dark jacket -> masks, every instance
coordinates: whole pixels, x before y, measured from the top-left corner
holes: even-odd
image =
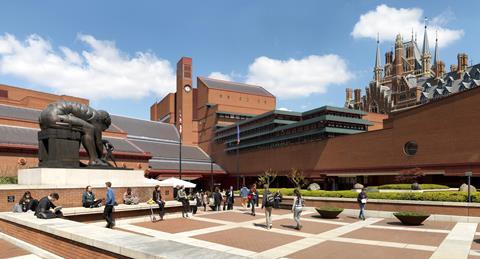
[[[265,207],[271,207],[274,205],[272,204],[267,202],[267,198],[269,195],[272,196],[272,193],[268,190],[266,190],[265,192],[264,190],[262,204],[262,208]]]
[[[56,207],[48,198],[48,196],[41,198],[40,200],[37,207],[35,214],[36,215],[42,212],[45,212]]]
[[[234,191],[232,190],[233,191],[228,190],[226,195],[227,197],[227,203],[232,204],[234,204]]]
[[[158,191],[154,190],[152,194],[152,200],[154,200],[156,202],[162,200],[162,196],[160,191]]]
[[[363,199],[367,199],[368,198],[365,192],[360,192],[358,196],[357,197],[357,202],[360,203],[361,203],[362,198]]]
[[[214,204],[217,205],[221,204],[222,199],[222,195],[218,192],[214,192],[213,196],[214,200]]]
[[[93,204],[95,201],[95,196],[92,191],[90,194],[89,192],[85,191],[82,196],[82,204],[84,207],[87,203],[89,204]]]

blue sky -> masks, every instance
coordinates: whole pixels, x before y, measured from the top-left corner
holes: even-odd
[[[480,55],[477,48],[479,19],[473,10],[480,10],[480,1],[455,2],[449,1],[281,1],[208,1],[135,1],[79,1],[74,4],[61,1],[12,1],[0,3],[0,83],[52,92],[78,95],[90,98],[93,106],[118,114],[142,118],[149,118],[149,106],[175,87],[173,75],[176,62],[183,56],[193,57],[194,76],[208,76],[212,74],[240,82],[257,83],[278,95],[276,107],[300,111],[324,105],[344,106],[345,87],[364,88],[372,78],[375,49],[375,35],[380,31],[382,59],[384,51],[391,48],[396,33],[401,32],[404,37],[409,38],[413,27],[420,41],[423,36],[422,25],[424,16],[431,17],[430,44],[435,43],[434,30],[439,30],[440,56],[448,68],[450,64],[456,64],[456,53],[466,52],[473,63],[480,63]],[[96,95],[89,94],[95,90],[100,92]]]

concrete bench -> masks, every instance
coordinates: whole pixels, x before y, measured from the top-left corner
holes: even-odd
[[[65,217],[72,220],[82,222],[88,221],[103,220],[103,216],[104,206],[100,207],[92,208],[77,207],[63,208],[62,212]],[[151,215],[151,209],[156,210],[156,214],[159,208],[157,204],[150,205],[145,202],[136,205],[132,205],[120,204],[114,207],[114,218],[122,218],[140,216]],[[165,201],[165,212],[171,212],[180,211],[182,207],[182,203],[177,201]],[[190,201],[190,205],[192,206],[196,204],[194,201]]]

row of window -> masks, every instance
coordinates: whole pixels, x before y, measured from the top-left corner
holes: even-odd
[[[249,98],[247,97],[239,97],[239,100],[242,101],[249,102]],[[219,94],[219,98],[223,98],[224,96],[223,94]],[[263,101],[264,104],[267,104],[267,100],[265,98]],[[226,99],[230,99],[230,95],[226,95],[226,97],[225,95]],[[261,103],[262,101],[259,99],[257,99],[257,103]]]

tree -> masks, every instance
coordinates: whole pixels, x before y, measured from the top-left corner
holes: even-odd
[[[270,185],[269,186],[273,183],[277,176],[277,173],[272,169],[267,169],[263,174],[258,177],[258,182],[260,186],[262,186],[266,184]]]
[[[287,176],[290,181],[296,186],[296,188],[300,189],[303,187],[307,184],[308,184],[308,180],[306,180],[303,171],[298,169],[292,168]]]

